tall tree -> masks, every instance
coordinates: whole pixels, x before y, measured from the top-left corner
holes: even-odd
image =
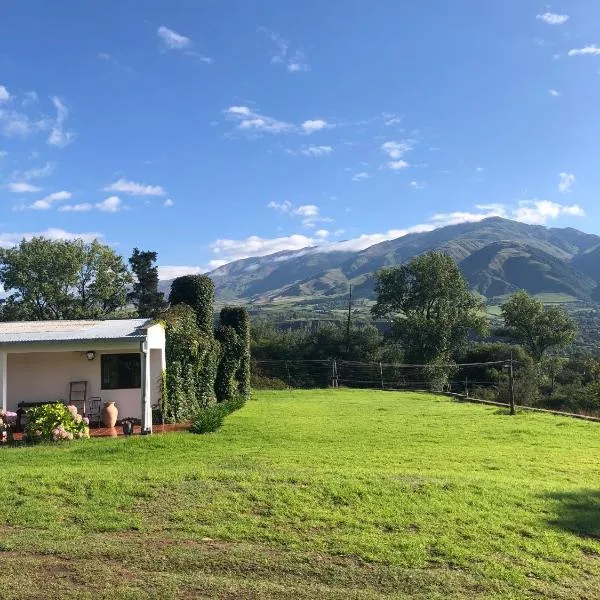
[[[506,337],[524,346],[535,360],[539,361],[550,348],[563,348],[569,345],[575,340],[577,333],[577,327],[562,308],[554,306],[545,307],[543,302],[532,297],[526,291],[520,291],[513,295],[506,303],[501,306],[505,327],[502,331]]]
[[[167,305],[163,293],[158,290],[158,269],[156,265],[157,253],[152,251],[141,251],[135,247],[129,261],[130,266],[135,278],[132,291],[129,295],[129,299],[135,306],[140,317],[156,317],[159,313],[165,309]]]
[[[401,342],[407,362],[415,364],[449,361],[465,342],[471,329],[484,334],[487,329],[487,322],[483,310],[483,302],[469,290],[468,284],[455,261],[449,256],[440,252],[431,252],[415,258],[405,265],[384,269],[376,274],[376,285],[377,301],[372,311],[375,316],[393,318],[393,336]]]
[[[127,287],[133,280],[121,257],[109,247],[95,241],[87,243],[82,240],[52,240],[42,237],[35,237],[29,240],[22,240],[18,246],[0,250],[0,282],[9,294],[2,304],[0,316],[5,320],[14,319],[27,320],[105,318],[126,305],[127,297]]]

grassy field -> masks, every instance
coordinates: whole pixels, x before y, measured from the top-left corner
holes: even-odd
[[[19,598],[358,598],[513,598],[592,599],[600,596],[600,425],[545,415],[522,414],[512,418],[494,408],[459,403],[429,395],[352,391],[259,393],[216,434],[197,436],[185,433],[144,438],[91,440],[66,446],[0,449],[0,599]]]

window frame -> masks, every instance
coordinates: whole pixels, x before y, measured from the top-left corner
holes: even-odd
[[[142,386],[141,366],[141,357],[140,353],[134,352],[108,352],[100,355],[100,387],[101,391],[130,390],[141,390]],[[122,374],[119,365],[119,357],[127,357],[130,361],[134,356],[139,364],[139,370],[136,375],[132,369],[131,373],[132,379],[131,385],[124,385],[120,376]],[[114,360],[114,357],[117,357],[116,368],[116,373],[114,377],[117,381],[115,386],[105,386],[105,369],[108,368],[105,361]],[[108,379],[112,380],[113,376]],[[135,384],[139,382],[139,386]]]

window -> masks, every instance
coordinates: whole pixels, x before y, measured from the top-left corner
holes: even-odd
[[[101,355],[101,389],[105,390],[116,389],[130,389],[141,388],[141,358],[139,353],[132,353],[130,354],[105,354]]]

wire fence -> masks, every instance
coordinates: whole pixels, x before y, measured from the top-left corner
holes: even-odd
[[[417,365],[358,362],[332,359],[328,360],[254,360],[251,369],[253,389],[304,389],[345,388],[374,389],[394,391],[423,391],[448,393],[469,399],[510,407],[511,414],[519,407],[584,418],[600,419],[600,398],[586,397],[556,402],[540,382],[534,373],[523,364],[512,359],[500,361],[456,364]]]
[[[436,365],[415,365],[357,362],[331,359],[329,360],[257,360],[252,363],[252,372],[254,387],[258,389],[280,389],[288,387],[302,389],[335,388],[340,387],[391,390],[431,390],[461,393],[489,390],[495,394],[500,393],[501,389],[509,385],[511,364],[515,365],[515,382],[518,378],[517,363],[502,361],[479,363]]]

